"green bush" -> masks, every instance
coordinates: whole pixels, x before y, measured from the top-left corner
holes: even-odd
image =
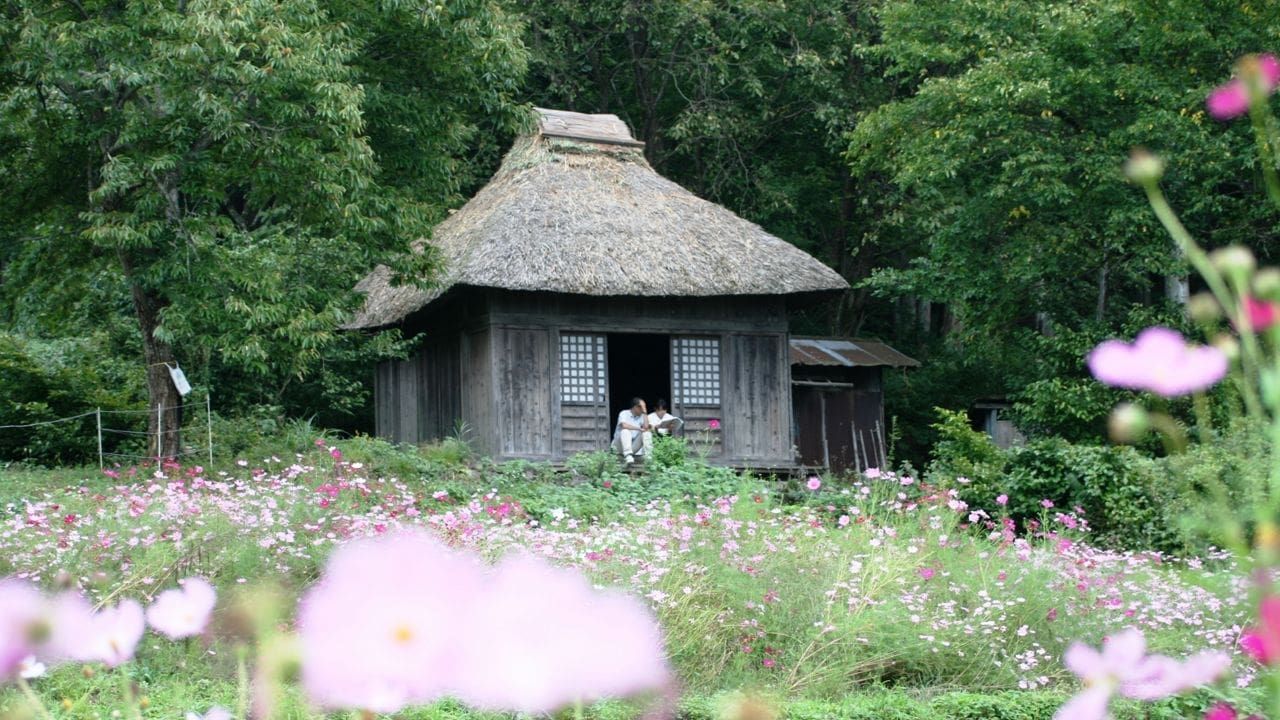
[[[53,341],[38,340],[0,332],[0,425],[28,425],[92,412],[96,409],[113,410],[145,408],[142,372],[113,355],[107,347],[108,339],[103,334]],[[89,417],[35,427],[0,430],[0,461],[22,461],[49,465],[97,462],[97,435],[95,418]],[[130,436],[117,434],[103,437],[108,451],[122,450],[121,445],[130,441]]]
[[[939,410],[942,420],[935,426],[942,440],[937,445],[928,480],[942,486],[959,488],[963,499],[972,506],[995,513],[997,495],[1008,495],[1008,505],[1002,510],[1022,524],[1058,512],[1071,512],[1080,507],[1093,530],[1095,541],[1116,547],[1170,550],[1183,550],[1186,545],[1177,520],[1170,513],[1168,471],[1160,463],[1126,446],[1074,444],[1060,438],[1037,439],[1021,447],[999,450],[985,434],[970,428],[963,414]],[[1052,511],[1042,505],[1045,500],[1052,502]]]

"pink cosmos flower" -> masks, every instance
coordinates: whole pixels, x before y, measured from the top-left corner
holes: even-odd
[[[931,568],[926,567],[922,567],[918,569],[918,575],[925,580],[929,580],[933,578],[936,572]]]
[[[463,643],[462,614],[479,600],[484,569],[473,559],[450,550],[424,531],[403,531],[348,543],[332,553],[320,582],[308,590],[300,600],[298,622],[302,658],[302,685],[310,697],[323,707],[392,713],[410,704],[429,703],[449,693],[458,670],[456,656]]]
[[[821,487],[822,483],[820,479],[816,476],[812,476],[807,480],[806,486],[809,490],[813,491],[817,491]]]
[[[1250,296],[1244,296],[1243,302],[1250,329],[1254,331],[1265,331],[1280,322],[1280,304],[1270,301],[1260,300]]]
[[[1203,717],[1204,720],[1236,720],[1239,716],[1235,708],[1228,704],[1223,702],[1218,702],[1207,711]],[[1250,715],[1244,720],[1262,720],[1262,718],[1256,715]]]
[[[83,615],[83,600],[77,603],[68,595],[63,597],[67,604],[54,615],[54,632],[59,644],[72,659],[84,662],[102,662],[111,668],[131,660],[145,629],[144,612],[141,605],[133,600],[122,600],[117,606],[105,608],[87,617]]]
[[[1053,501],[1046,499],[1042,499],[1041,503],[1042,507],[1046,508],[1046,509],[1055,507]]]
[[[1116,387],[1150,391],[1166,397],[1180,396],[1211,387],[1224,377],[1228,368],[1228,359],[1219,349],[1208,346],[1188,346],[1184,338],[1176,331],[1162,327],[1151,327],[1142,331],[1132,344],[1117,340],[1108,340],[1098,345],[1088,356],[1087,363],[1094,377],[1102,383]]]
[[[1230,667],[1230,658],[1222,653],[1208,652],[1195,655],[1181,663],[1163,655],[1146,655],[1145,639],[1141,631],[1130,628],[1110,637],[1100,652],[1079,642],[1073,643],[1064,654],[1064,665],[1085,682],[1085,689],[1061,707],[1054,716],[1055,720],[1102,720],[1106,717],[1107,707],[1113,694],[1139,700],[1153,700],[1171,696],[1213,681]]]
[[[1008,497],[1007,494],[1002,494],[996,497],[996,503],[1002,506],[1007,505],[1008,501]]]
[[[1215,119],[1222,120],[1232,119],[1248,112],[1250,101],[1250,94],[1247,79],[1256,79],[1263,95],[1270,95],[1280,84],[1280,62],[1273,54],[1249,56],[1241,61],[1241,68],[1249,77],[1237,77],[1213,90],[1208,97],[1206,103],[1209,112]]]
[[[1268,596],[1261,601],[1258,612],[1260,624],[1245,631],[1239,642],[1242,649],[1256,661],[1264,665],[1275,665],[1280,659],[1280,596]]]
[[[720,429],[721,425],[720,420],[712,418],[708,422],[708,428],[711,430],[716,430]]]
[[[0,581],[0,683],[17,677],[24,660],[34,652],[37,629],[41,620],[42,596],[34,587],[23,581],[5,579]]]
[[[193,577],[181,581],[181,588],[167,590],[161,593],[146,611],[147,622],[158,632],[172,639],[178,639],[198,635],[203,632],[208,623],[216,602],[216,590],[203,578]]]
[[[482,598],[473,606],[467,628],[467,642],[457,648],[457,664],[469,671],[459,674],[459,697],[472,706],[485,710],[547,714],[577,701],[588,702],[605,697],[623,697],[668,685],[671,677],[664,653],[660,628],[646,607],[635,598],[616,592],[597,592],[579,572],[556,568],[539,559],[518,553],[503,560],[495,569]]]

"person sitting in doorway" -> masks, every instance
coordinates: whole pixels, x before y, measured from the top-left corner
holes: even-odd
[[[620,452],[628,465],[635,463],[635,453],[645,454],[652,446],[652,435],[645,402],[642,398],[637,397],[632,400],[631,407],[620,412],[617,421],[612,445],[616,451]]]
[[[666,400],[660,398],[655,404],[654,412],[648,415],[648,422],[653,431],[662,436],[671,436],[683,426],[683,420],[669,413]]]

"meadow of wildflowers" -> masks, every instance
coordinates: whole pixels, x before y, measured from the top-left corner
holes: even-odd
[[[745,688],[795,698],[835,699],[869,686],[1071,691],[1076,677],[1062,655],[1075,639],[1096,645],[1118,628],[1140,629],[1153,649],[1178,658],[1210,651],[1229,652],[1236,686],[1251,684],[1254,664],[1236,645],[1251,615],[1247,582],[1226,553],[1191,559],[1097,549],[1088,543],[1088,521],[1069,508],[1050,508],[1026,533],[1000,514],[999,497],[986,509],[967,506],[956,493],[890,471],[804,482],[802,503],[783,505],[767,482],[745,479],[735,492],[716,497],[664,498],[628,505],[610,516],[586,517],[556,506],[534,516],[524,508],[543,488],[537,481],[461,490],[385,477],[327,447],[289,459],[261,458],[220,472],[173,464],[48,491],[7,504],[0,532],[0,574],[44,588],[73,588],[113,615],[103,620],[102,648],[75,657],[55,650],[12,659],[56,665],[68,657],[117,666],[137,652],[144,667],[172,637],[207,654],[183,655],[186,672],[235,673],[219,664],[244,649],[243,611],[261,591],[284,600],[259,660],[286,664],[272,654],[300,657],[302,695],[316,708],[356,707],[383,712],[444,697],[458,697],[478,708],[534,711],[637,690],[708,694]],[[589,635],[611,648],[630,648],[650,663],[633,684],[619,671],[615,685],[564,691],[566,678],[587,677],[591,668],[639,668],[621,655],[600,657],[573,643],[563,627],[591,625],[572,600],[610,587],[620,622],[602,618]],[[468,662],[510,679],[506,694],[417,669],[450,667]],[[450,608],[483,605],[494,621],[467,626]],[[469,627],[443,660],[436,642],[417,647],[411,640],[440,637]],[[498,593],[479,593],[481,567],[496,568]],[[393,656],[379,651],[376,637],[403,637]],[[575,491],[596,494],[622,490],[607,480]],[[547,658],[533,670],[520,669],[529,653]],[[359,592],[332,590],[344,574]],[[143,609],[155,636],[142,639]],[[660,664],[643,649],[664,646]],[[657,619],[652,636],[638,611]],[[47,678],[29,680],[36,694]]]

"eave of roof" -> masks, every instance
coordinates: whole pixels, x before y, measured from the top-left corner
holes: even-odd
[[[790,362],[794,366],[839,367],[869,367],[878,366],[901,367],[919,367],[920,363],[885,344],[877,341],[814,337],[793,337],[790,342]]]

